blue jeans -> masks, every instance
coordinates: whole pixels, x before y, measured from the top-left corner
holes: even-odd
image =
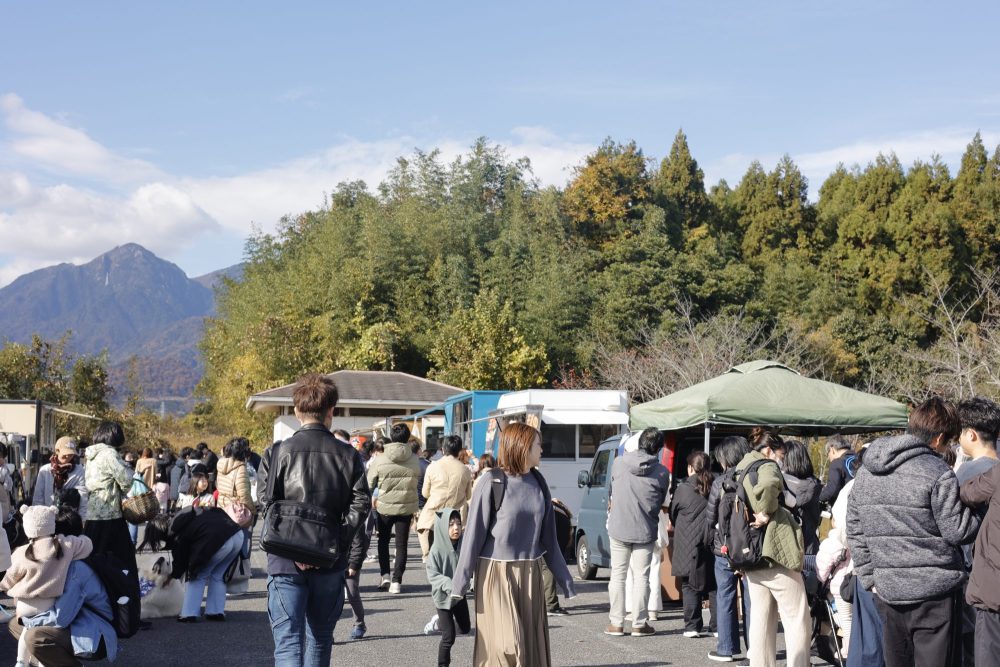
[[[131,540],[134,546],[137,542],[138,532],[139,526],[128,522],[128,528]]]
[[[720,655],[726,655],[735,656],[740,654],[740,631],[737,604],[737,588],[739,580],[731,568],[728,559],[723,556],[715,555],[715,576],[717,588],[716,594],[718,642],[716,652]],[[744,605],[744,642],[749,645],[746,631],[749,625],[750,601],[745,577],[742,581],[742,597]]]
[[[239,531],[229,538],[212,557],[208,563],[198,571],[194,577],[188,580],[181,615],[187,617],[199,616],[202,598],[207,584],[207,595],[205,607],[205,614],[215,615],[224,613],[226,597],[226,586],[223,580],[224,573],[241,549],[244,538],[243,533]]]
[[[323,569],[268,576],[268,613],[275,645],[275,667],[326,667],[330,664],[334,629],[343,609],[346,570]]]

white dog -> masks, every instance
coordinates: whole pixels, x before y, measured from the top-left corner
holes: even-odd
[[[181,613],[185,592],[185,585],[182,581],[171,578],[172,564],[168,555],[150,554],[147,558],[141,559],[139,565],[141,589],[145,591],[141,599],[141,619],[176,617]]]

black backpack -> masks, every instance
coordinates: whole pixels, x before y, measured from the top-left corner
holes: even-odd
[[[741,570],[755,567],[761,564],[765,527],[753,527],[753,512],[743,483],[746,477],[750,476],[752,484],[756,484],[758,469],[763,465],[775,462],[764,459],[755,461],[738,475],[735,469],[727,473],[722,484],[722,496],[720,500],[718,522],[722,553],[727,557],[733,569]]]
[[[119,638],[130,638],[139,630],[141,605],[138,590],[136,573],[129,573],[128,568],[111,551],[103,554],[93,554],[83,560],[95,573],[104,586],[112,612],[112,618],[105,617],[94,609],[93,610],[113,627]]]

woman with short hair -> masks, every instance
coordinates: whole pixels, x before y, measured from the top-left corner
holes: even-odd
[[[452,586],[453,597],[462,597],[468,592],[473,574],[476,580],[476,635],[473,664],[478,667],[500,664],[511,664],[547,667],[552,664],[542,574],[543,558],[567,597],[575,596],[573,582],[558,544],[550,493],[543,477],[535,469],[541,462],[541,435],[538,430],[520,422],[506,425],[501,434],[498,455],[499,471],[487,473],[493,478],[476,487],[469,507],[468,524]],[[494,515],[492,488],[497,485],[504,485],[503,499]]]

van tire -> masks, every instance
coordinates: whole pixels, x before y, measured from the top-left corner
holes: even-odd
[[[576,565],[578,572],[578,577],[583,580],[592,580],[596,578],[597,570],[597,566],[591,564],[591,551],[585,535],[581,534],[578,538],[576,548]]]

